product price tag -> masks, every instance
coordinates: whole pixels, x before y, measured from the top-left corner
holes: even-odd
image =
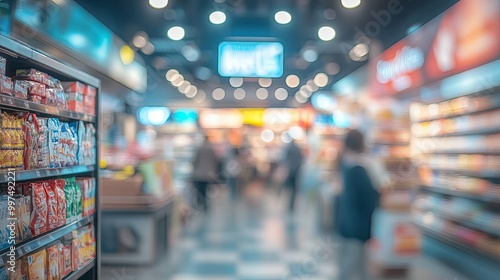
[[[60,175],[61,173],[59,169],[55,169],[54,172],[56,175]]]
[[[9,105],[13,105],[14,103],[12,99],[11,98],[7,98],[7,102]]]
[[[48,107],[46,107],[44,108],[46,113],[50,113],[48,112],[50,111]]]
[[[52,174],[51,170],[49,168],[47,171],[46,169],[46,174],[47,176],[51,176]]]
[[[23,107],[26,109],[30,109],[30,105],[28,101],[23,101]]]
[[[9,177],[7,173],[4,173],[3,176],[4,179],[3,179],[6,183],[8,181]]]
[[[50,241],[54,241],[55,239],[55,238],[51,233],[48,237]]]
[[[39,170],[35,170],[37,171],[35,172],[37,177],[40,177],[41,176],[41,172]]]

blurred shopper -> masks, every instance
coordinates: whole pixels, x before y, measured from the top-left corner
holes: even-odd
[[[227,156],[225,160],[224,172],[228,187],[230,189],[230,193],[232,201],[236,200],[238,196],[238,178],[241,172],[241,166],[239,158],[239,150],[235,147],[230,147]]]
[[[340,169],[342,176],[342,190],[338,198],[337,216],[336,227],[341,238],[340,265],[340,279],[368,279],[366,268],[366,257],[365,244],[371,237],[372,215],[378,204],[379,196],[373,185],[368,171],[369,167],[366,168],[367,156],[364,152],[365,146],[363,134],[355,129],[348,132],[345,141],[345,148],[340,160]]]
[[[298,185],[298,177],[303,161],[304,157],[301,150],[297,145],[293,139],[289,144],[285,146],[284,157],[284,165],[286,169],[287,174],[286,185],[290,190],[290,201],[289,208],[290,212],[294,212],[296,196]]]
[[[219,162],[213,147],[206,135],[204,142],[199,148],[196,153],[195,159],[193,165],[193,171],[192,176],[193,184],[195,189],[198,207],[202,208],[203,210],[207,210],[208,206],[208,202],[207,191],[209,184],[216,182],[218,177],[218,168]]]

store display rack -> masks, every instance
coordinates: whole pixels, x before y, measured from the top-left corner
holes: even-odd
[[[500,196],[486,195],[476,194],[471,192],[459,191],[446,188],[438,187],[425,186],[421,186],[421,189],[425,191],[436,193],[453,196],[465,198],[488,203],[500,204]]]
[[[96,178],[96,197],[95,206],[96,213],[27,240],[21,242],[15,245],[16,257],[21,257],[44,247],[86,225],[93,224],[95,232],[96,246],[96,258],[73,272],[64,278],[73,280],[80,279],[98,279],[100,274],[100,236],[99,179],[98,161],[99,157],[99,133],[95,134],[96,151],[96,161],[93,165],[85,166],[76,166],[30,170],[6,171],[0,172],[0,183],[7,183],[11,180],[14,172],[16,183],[53,178],[58,178],[84,174]],[[35,49],[20,41],[0,35],[0,56],[7,58],[8,75],[16,75],[12,72],[16,69],[34,68],[44,72],[61,81],[78,81],[96,88],[99,97],[100,91],[100,80],[92,76],[55,59],[50,56]],[[99,115],[95,116],[76,112],[47,105],[38,104],[33,102],[8,96],[0,95],[0,108],[11,111],[26,111],[35,113],[42,116],[57,118],[64,121],[70,121],[79,120],[93,124],[97,131],[99,131]],[[5,265],[7,249],[0,252],[0,267]],[[96,99],[95,112],[99,112],[99,98]]]

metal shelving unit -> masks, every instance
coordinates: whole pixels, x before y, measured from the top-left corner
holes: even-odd
[[[18,258],[45,247],[75,230],[89,224],[94,224],[96,243],[96,258],[64,278],[73,280],[80,279],[98,279],[100,274],[100,221],[99,172],[98,166],[99,152],[99,136],[97,132],[95,136],[96,150],[96,160],[93,165],[85,166],[76,166],[57,168],[51,168],[31,170],[7,171],[0,172],[0,184],[6,183],[15,178],[16,183],[53,178],[58,178],[79,175],[84,175],[96,178],[96,196],[95,200],[96,213],[65,225],[43,234],[21,242],[15,245],[15,253]],[[78,81],[96,88],[99,97],[100,91],[100,80],[53,58],[17,40],[0,35],[0,55],[7,59],[7,75],[14,76],[13,71],[18,68],[34,68],[42,71],[62,81]],[[43,116],[57,118],[64,121],[82,121],[94,124],[96,131],[99,131],[99,115],[95,116],[71,111],[51,106],[44,105],[8,96],[0,95],[0,108],[11,111],[28,111]],[[0,267],[4,265],[9,251],[5,249],[0,252]],[[96,112],[99,112],[99,98],[96,98]]]

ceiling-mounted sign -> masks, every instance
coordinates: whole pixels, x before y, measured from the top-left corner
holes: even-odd
[[[221,76],[226,77],[255,77],[278,78],[283,75],[283,71],[284,49],[282,44],[278,42],[223,42],[219,44],[218,55],[218,71]]]
[[[462,0],[443,14],[428,23],[418,30],[389,48],[371,62],[370,67],[370,92],[375,95],[381,95],[396,94],[417,88],[427,84],[477,67],[500,58],[500,2],[487,0]]]

